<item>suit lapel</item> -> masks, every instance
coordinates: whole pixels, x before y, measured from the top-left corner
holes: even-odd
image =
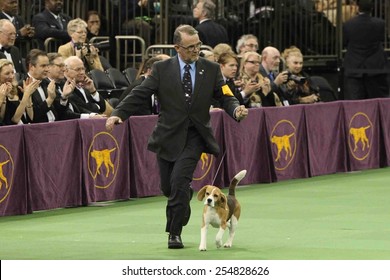
[[[202,86],[204,82],[205,76],[205,72],[204,65],[202,59],[198,59],[198,60],[196,63],[195,82],[193,94],[192,99],[192,103],[193,103],[201,91]]]

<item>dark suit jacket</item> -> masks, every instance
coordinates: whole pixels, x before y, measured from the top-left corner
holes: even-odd
[[[72,104],[75,104],[79,111],[79,113],[96,113],[101,114],[106,110],[106,106],[104,98],[99,94],[100,96],[100,101],[98,102],[94,100],[88,90],[84,89],[88,100],[88,103],[86,103],[82,93],[81,92],[81,91],[76,88],[75,88],[72,94],[70,95],[69,100]]]
[[[16,72],[20,74],[21,78],[20,76],[21,79],[25,77],[26,73],[27,72],[25,67],[22,62],[22,57],[18,48],[14,46],[11,46],[9,50],[9,52],[11,55],[13,61],[14,67]],[[0,58],[6,58],[5,54],[1,51],[0,52]]]
[[[59,119],[59,114],[62,114],[62,112],[58,112],[57,109],[65,110],[66,109],[60,107],[55,104],[59,100],[55,100],[51,106],[49,107],[46,101],[42,101],[42,99],[38,90],[38,89],[32,94],[33,110],[34,114],[33,118],[32,123],[37,123],[48,122],[47,112],[52,111],[55,117],[55,121]],[[41,86],[44,92],[46,97],[48,96],[47,91],[47,87],[49,83],[46,79],[41,82],[40,86]],[[22,79],[19,83],[21,86],[23,83]]]
[[[195,28],[199,33],[199,37],[203,44],[211,46],[213,49],[217,44],[222,43],[229,43],[229,41],[226,29],[221,25],[217,23],[212,20],[207,20],[196,26]]]
[[[235,97],[222,94],[221,88],[225,83],[222,76],[219,65],[200,57],[196,64],[196,72],[194,90],[192,96],[192,101],[190,107],[186,102],[183,86],[181,80],[180,66],[177,55],[170,59],[161,61],[154,63],[151,75],[138,86],[134,88],[130,94],[114,109],[112,116],[117,116],[124,120],[138,110],[138,107],[148,101],[153,93],[157,96],[160,106],[159,118],[156,127],[148,141],[148,149],[153,152],[157,153],[159,157],[168,161],[175,161],[185,147],[187,136],[187,132],[190,125],[193,125],[205,141],[206,148],[205,152],[217,155],[219,152],[219,147],[214,137],[210,124],[210,115],[209,110],[214,98],[220,100],[225,111],[233,118],[235,108],[240,105]]]
[[[32,19],[32,26],[35,27],[35,37],[38,41],[40,49],[44,50],[44,42],[48,37],[53,37],[62,41],[61,44],[64,44],[70,41],[70,38],[67,32],[67,25],[71,19],[68,15],[60,14],[62,20],[63,30],[59,23],[49,11],[46,9],[40,13],[36,14]]]
[[[380,74],[384,72],[387,64],[387,59],[386,54],[384,51],[383,45],[385,34],[385,21],[378,18],[372,17],[368,14],[359,14],[343,24],[343,43],[347,50],[344,60],[345,76],[357,77],[362,76],[365,70],[363,69],[368,69],[378,72],[375,74]]]

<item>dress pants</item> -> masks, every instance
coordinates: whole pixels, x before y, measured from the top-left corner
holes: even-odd
[[[378,98],[389,97],[389,93],[388,78],[386,74],[382,74],[373,76],[370,76],[366,74],[363,74],[362,77],[345,77],[344,84],[344,99],[349,100],[358,100],[363,99]]]
[[[205,147],[205,142],[195,128],[191,127],[188,131],[186,143],[183,150],[177,160],[173,162],[165,160],[157,156],[157,159],[160,171],[161,187],[163,194],[167,197],[166,216],[167,221],[166,226],[166,232],[175,235],[180,235],[183,227],[183,221],[188,210],[192,192],[190,192],[190,186],[196,166]]]

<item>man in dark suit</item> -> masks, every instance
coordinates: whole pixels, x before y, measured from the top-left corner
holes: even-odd
[[[32,37],[33,37],[35,33],[35,29],[30,25],[25,23],[24,19],[18,14],[19,8],[18,9],[19,4],[19,0],[0,0],[0,4],[1,10],[0,15],[0,19],[6,19],[12,22],[16,29],[16,44],[19,46],[20,43],[26,41],[30,41]]]
[[[194,171],[200,158],[202,152],[210,153],[216,155],[220,152],[210,125],[210,115],[209,110],[214,98],[221,101],[222,107],[229,115],[237,120],[241,120],[247,116],[248,110],[239,103],[223,80],[219,65],[199,57],[199,53],[201,45],[197,31],[190,25],[181,25],[175,30],[173,41],[178,55],[169,59],[154,63],[151,75],[132,91],[114,110],[111,117],[106,120],[106,130],[111,131],[115,124],[121,123],[135,112],[154,94],[158,97],[160,108],[159,119],[155,129],[148,142],[148,149],[157,154],[157,161],[159,166],[162,192],[168,199],[166,210],[166,230],[169,234],[168,241],[168,249],[178,249],[184,247],[181,238],[182,228],[188,223],[190,215],[190,201],[193,191],[190,186]]]
[[[20,52],[18,48],[14,46],[15,41],[16,37],[16,31],[14,25],[10,21],[5,19],[1,19],[0,22],[0,58],[5,58],[13,62],[15,71],[18,75],[17,79],[19,80],[24,78],[27,72],[22,62],[22,58]]]
[[[49,60],[47,55],[44,51],[37,49],[31,49],[26,58],[26,62],[28,70],[28,77],[30,77],[34,80],[41,80],[40,86],[34,92],[32,95],[33,109],[34,116],[32,122],[35,123],[49,122],[53,122],[59,119],[60,112],[57,112],[54,103],[56,99],[55,82],[53,81],[49,82],[46,78],[48,73]],[[18,83],[22,84],[23,80]]]
[[[373,8],[373,1],[369,0],[360,0],[358,3],[359,11],[358,15],[343,24],[343,42],[347,51],[345,55],[343,66],[344,66],[344,99],[360,99],[384,97],[389,97],[389,88],[387,78],[388,67],[387,58],[383,45],[386,34],[385,29],[385,21],[381,19],[372,17],[370,14]]]
[[[45,0],[45,10],[40,13],[36,14],[32,19],[32,24],[35,29],[35,37],[38,41],[40,49],[44,50],[44,43],[47,38],[52,37],[61,40],[60,45],[62,45],[70,41],[70,38],[67,31],[67,25],[71,19],[69,16],[62,13],[61,12],[63,8],[63,0]]]
[[[194,28],[199,32],[199,37],[203,44],[207,45],[213,48],[220,43],[229,43],[227,32],[225,27],[215,22],[213,19],[215,15],[215,4],[210,0],[205,0],[203,1],[199,1],[196,5],[193,10],[193,15],[200,23]]]
[[[72,94],[69,95],[69,99],[71,103],[76,105],[80,112],[88,114],[92,113],[101,114],[105,112],[108,105],[105,101],[103,97],[97,91],[91,78],[88,77],[85,72],[85,67],[83,61],[79,57],[75,56],[71,56],[64,60],[65,68],[65,76],[67,80],[74,81],[76,85],[74,89]]]

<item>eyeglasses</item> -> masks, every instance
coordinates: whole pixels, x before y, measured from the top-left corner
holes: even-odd
[[[258,61],[251,61],[247,60],[249,61],[245,61],[255,65],[260,65],[260,62]]]
[[[180,45],[179,46],[186,50],[191,52],[195,50],[196,49],[200,50],[201,46],[202,46],[202,42],[200,42],[194,45],[187,46],[187,47]]]
[[[16,37],[17,34],[14,32],[9,33],[2,31],[0,31],[0,33],[3,33],[6,37],[10,38],[11,37]]]
[[[84,72],[86,70],[85,67],[72,68],[68,67],[68,69],[75,71],[81,73],[79,72]]]
[[[246,44],[244,45],[251,48],[256,48],[254,49],[258,50],[258,45],[256,44]]]

